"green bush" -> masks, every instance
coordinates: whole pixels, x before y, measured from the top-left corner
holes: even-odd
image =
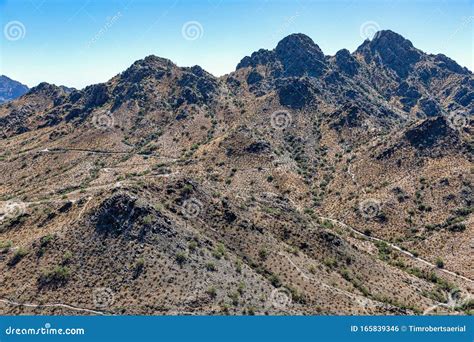
[[[206,292],[211,298],[216,298],[217,294],[217,289],[216,291],[215,287],[211,287],[207,289]]]
[[[61,285],[67,282],[69,279],[71,275],[70,269],[64,266],[57,266],[53,269],[48,271],[43,271],[38,279],[40,286],[55,285]]]
[[[185,253],[183,252],[178,252],[176,255],[176,261],[179,262],[177,263],[181,265],[183,264],[187,261],[187,257]]]
[[[10,260],[8,264],[9,266],[13,266],[20,262],[22,258],[26,256],[29,252],[25,249],[21,248],[19,248]]]
[[[214,263],[210,262],[206,264],[206,269],[209,271],[216,271],[217,269],[216,265]]]
[[[0,241],[0,247],[1,253],[4,253],[8,252],[12,245],[12,241]]]
[[[221,243],[219,244],[218,244],[212,253],[212,254],[215,258],[220,259],[226,255],[225,246]]]

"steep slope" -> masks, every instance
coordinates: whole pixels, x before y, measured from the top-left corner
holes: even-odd
[[[0,103],[6,102],[17,98],[21,96],[26,93],[29,89],[27,86],[4,75],[0,75]]]

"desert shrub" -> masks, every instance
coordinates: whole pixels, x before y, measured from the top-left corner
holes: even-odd
[[[206,290],[206,294],[207,294],[212,298],[216,298],[217,294],[217,291],[215,287],[211,287]]]
[[[26,249],[20,248],[19,248],[10,260],[8,264],[9,266],[13,266],[17,264],[19,262],[29,253]]]
[[[221,243],[216,246],[217,247],[213,250],[212,254],[216,259],[220,259],[226,255],[225,246]]]
[[[187,261],[187,257],[185,253],[183,252],[178,252],[176,255],[176,261],[179,262],[177,263],[181,265],[183,264]]]
[[[216,265],[215,264],[215,263],[210,262],[206,264],[206,268],[207,270],[213,272],[211,271],[216,271],[217,269]]]
[[[57,266],[53,269],[48,271],[48,270],[42,272],[38,280],[39,285],[42,286],[58,285],[62,285],[68,281],[71,275],[71,272],[69,268],[64,266]]]
[[[10,241],[0,241],[0,252],[3,253],[7,253],[10,249],[12,245],[12,242]]]

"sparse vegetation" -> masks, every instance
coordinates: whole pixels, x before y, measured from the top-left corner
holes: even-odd
[[[216,259],[220,259],[226,255],[225,246],[221,243],[219,243],[213,251],[212,254]]]
[[[3,253],[7,253],[9,251],[12,246],[12,241],[8,240],[9,241],[0,241],[0,252]]]
[[[180,265],[184,264],[187,260],[188,259],[187,255],[183,252],[178,252],[176,255],[176,260]]]
[[[207,289],[206,292],[211,298],[216,298],[217,296],[217,291],[215,287],[211,287]]]
[[[344,50],[327,59],[305,36],[292,35],[275,50],[259,51],[244,59],[236,72],[216,78],[198,67],[179,67],[164,59],[149,55],[107,82],[71,92],[51,85],[0,106],[0,121],[9,124],[2,131],[0,160],[7,170],[0,175],[0,268],[5,272],[1,297],[39,304],[35,309],[5,305],[5,314],[70,312],[65,308],[45,308],[40,304],[60,302],[92,308],[92,288],[114,289],[113,314],[248,314],[412,314],[438,302],[447,304],[450,292],[464,296],[469,275],[469,225],[472,221],[472,173],[468,127],[454,130],[443,113],[467,108],[471,75],[458,73],[454,62],[416,50],[395,36],[369,41],[349,55]],[[405,65],[389,60],[379,64],[373,54],[384,44],[394,44],[394,50],[420,56],[419,62]],[[270,303],[269,295],[281,290],[291,294],[292,306],[283,311]],[[32,281],[39,287],[16,299],[16,288]],[[97,128],[97,115],[115,122],[104,129]],[[459,304],[458,313],[473,312],[472,303]],[[375,202],[363,211],[361,204],[366,201]],[[376,301],[365,307],[361,297]],[[276,112],[285,120],[274,121]]]
[[[12,258],[10,260],[8,264],[11,268],[11,266],[15,266],[17,264],[29,253],[28,250],[25,249],[20,247],[14,254]]]
[[[57,266],[51,270],[42,271],[42,272],[38,280],[39,286],[43,287],[44,286],[57,286],[65,284],[70,278],[71,272],[69,268],[64,266]]]
[[[216,263],[210,262],[208,263],[206,263],[206,269],[209,271],[216,271],[217,269],[216,265],[214,264]]]

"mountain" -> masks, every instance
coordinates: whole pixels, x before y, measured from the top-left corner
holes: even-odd
[[[410,41],[391,31],[381,31],[354,51],[342,50],[329,57],[306,35],[294,34],[282,39],[273,50],[260,50],[242,59],[233,73],[217,78],[199,67],[180,67],[166,59],[148,55],[108,81],[78,90],[69,90],[43,82],[20,98],[0,106],[0,200],[0,272],[0,313],[65,314],[375,314],[470,313],[473,309],[472,235],[472,128],[474,75],[444,55],[432,55],[415,48]],[[56,305],[31,307],[20,303]]]
[[[4,75],[0,75],[0,103],[6,102],[17,98],[21,96],[26,93],[30,89],[25,85],[24,85],[19,82],[13,80]]]

